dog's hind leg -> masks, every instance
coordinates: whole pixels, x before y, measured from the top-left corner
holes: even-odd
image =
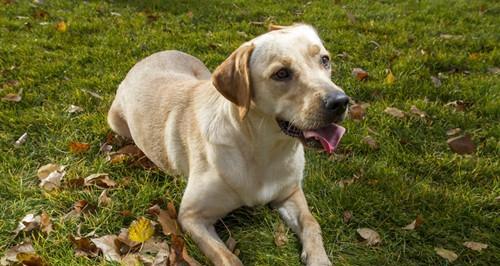
[[[122,109],[116,99],[113,102],[111,107],[108,113],[107,121],[113,131],[120,135],[120,136],[132,139],[130,132],[130,130],[126,121],[123,116],[123,112]]]

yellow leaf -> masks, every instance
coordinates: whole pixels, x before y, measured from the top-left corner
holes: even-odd
[[[154,232],[153,226],[149,220],[143,217],[140,217],[139,219],[133,222],[129,228],[129,238],[130,240],[142,243],[151,238]]]
[[[57,31],[62,32],[66,32],[68,28],[67,24],[63,21],[61,21],[57,23],[55,27]]]
[[[394,83],[396,79],[392,72],[393,71],[389,71],[385,79],[385,83],[390,85]]]

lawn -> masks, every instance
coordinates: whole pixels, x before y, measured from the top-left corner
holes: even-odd
[[[212,70],[241,43],[267,31],[267,24],[309,23],[316,27],[326,46],[333,56],[333,81],[340,86],[357,102],[369,103],[364,120],[349,119],[343,124],[348,130],[337,153],[331,156],[308,150],[304,187],[310,207],[321,225],[326,249],[332,261],[338,265],[446,265],[449,261],[437,255],[434,249],[439,247],[454,251],[459,256],[454,265],[498,265],[500,261],[500,142],[500,3],[496,1],[329,1],[208,1],[196,3],[189,1],[30,1],[0,0],[0,98],[23,89],[21,102],[0,100],[0,255],[26,238],[31,239],[37,253],[52,265],[108,265],[102,256],[96,258],[76,257],[68,236],[80,230],[83,235],[96,229],[97,235],[114,234],[140,216],[152,217],[146,211],[153,201],[173,201],[178,207],[185,183],[181,178],[170,177],[157,170],[147,170],[124,163],[110,164],[99,150],[110,130],[106,121],[106,115],[118,85],[132,66],[139,60],[157,51],[177,49],[198,57]],[[274,242],[274,233],[280,220],[276,211],[265,206],[253,209],[245,208],[228,215],[218,229],[224,240],[230,235],[238,241],[239,256],[246,265],[300,265],[300,244],[292,232],[287,232],[288,242],[280,248]],[[102,190],[97,188],[61,188],[49,193],[39,187],[36,169],[48,163],[66,165],[65,182],[99,172],[107,173],[121,185],[107,191],[113,202],[84,217],[62,220],[77,200],[84,200],[96,204]],[[27,213],[39,214],[43,209],[53,219],[54,231],[47,235],[41,232],[22,233],[15,237],[12,231]],[[447,146],[447,130],[460,127],[461,133],[469,135],[476,147],[472,154],[458,155]],[[364,244],[356,232],[357,228],[371,228],[380,234],[382,242],[374,247]],[[187,241],[189,253],[204,264],[208,262],[188,237]],[[462,245],[466,240],[486,243],[489,247],[481,251],[471,250]],[[81,153],[70,152],[69,142],[89,143],[90,149]],[[361,81],[352,76],[352,68],[362,68],[368,72],[368,78]],[[402,119],[383,112],[388,107],[394,107],[406,112]],[[402,230],[419,215],[424,223],[415,230]],[[71,104],[83,107],[83,112],[68,114],[67,109]],[[368,135],[375,140],[379,148],[372,148],[363,141]],[[425,118],[413,114],[410,109],[413,105],[426,113]],[[26,131],[26,142],[16,147],[13,143]],[[344,222],[344,211],[353,213],[350,221]],[[458,101],[458,107],[446,103]]]

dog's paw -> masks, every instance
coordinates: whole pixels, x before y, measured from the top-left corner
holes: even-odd
[[[301,259],[304,264],[308,266],[331,266],[332,264],[324,251],[322,252],[308,252],[304,250],[301,255]]]

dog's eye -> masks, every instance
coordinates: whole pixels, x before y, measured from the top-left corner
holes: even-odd
[[[325,68],[329,68],[330,66],[330,60],[329,56],[325,55],[321,57],[321,63]]]
[[[283,68],[277,71],[277,72],[273,74],[272,79],[276,80],[277,81],[282,81],[289,80],[291,78],[292,74],[290,70],[285,68]]]

